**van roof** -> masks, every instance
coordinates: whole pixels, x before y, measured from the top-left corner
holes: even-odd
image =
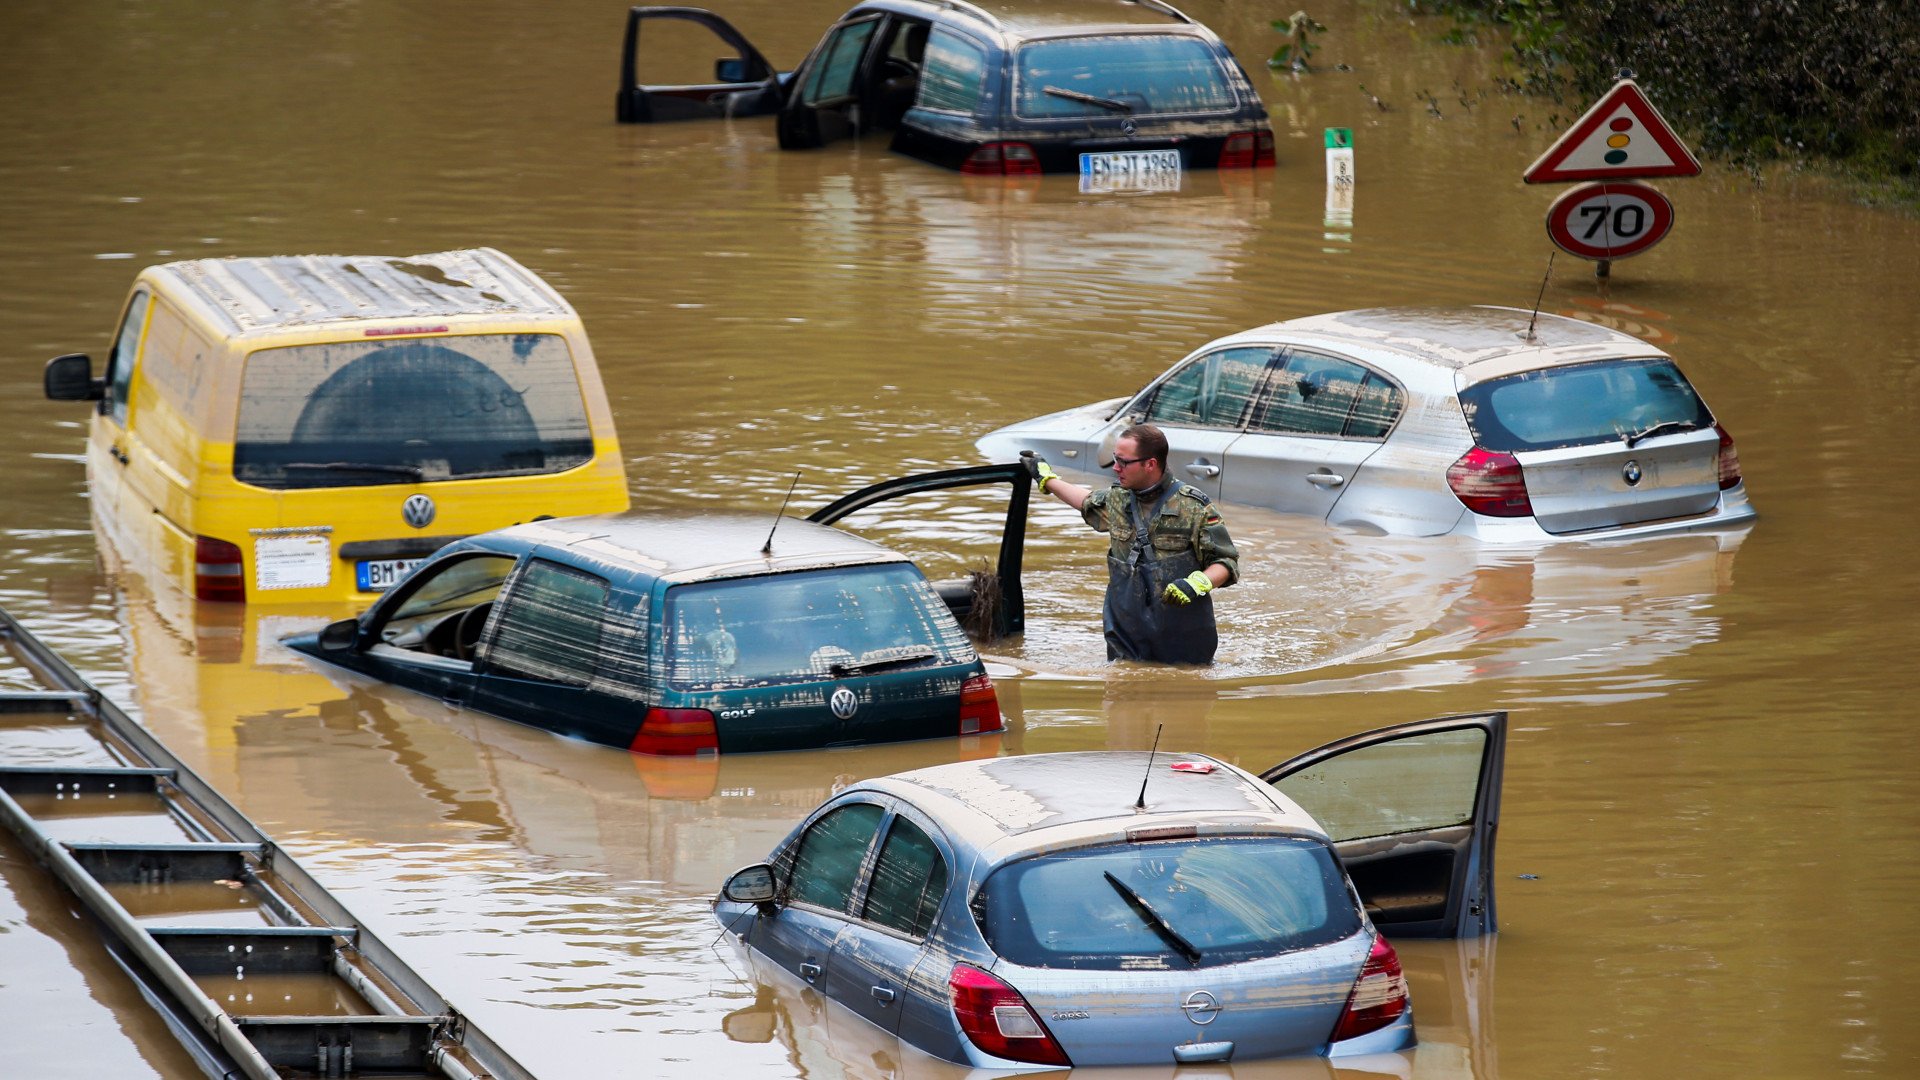
[[[153,267],[152,274],[166,276],[228,320],[237,332],[305,327],[342,320],[425,319],[470,315],[576,318],[570,305],[534,273],[497,249],[477,248],[401,257],[312,255],[198,259]]]

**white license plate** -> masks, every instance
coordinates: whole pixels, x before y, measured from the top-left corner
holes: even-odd
[[[357,565],[357,583],[360,591],[369,592],[383,591],[393,585],[424,560],[417,559],[371,560],[360,561]]]
[[[1177,190],[1182,170],[1180,151],[1169,149],[1161,150],[1096,153],[1082,153],[1079,158],[1079,170],[1083,190],[1142,188],[1156,190]]]

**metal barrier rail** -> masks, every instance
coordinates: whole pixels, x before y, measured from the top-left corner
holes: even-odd
[[[0,691],[0,756],[6,729],[53,724],[89,731],[115,765],[22,765],[0,757],[0,820],[87,907],[108,949],[209,1077],[263,1080],[403,1073],[458,1080],[534,1080],[531,1074],[461,1015],[243,814],[1,608],[0,645],[50,690]],[[201,983],[250,976],[310,981],[333,1005],[333,1012],[279,1015],[227,1010]],[[178,839],[130,843],[58,838],[61,820],[84,819],[94,810],[141,815]],[[224,905],[211,916],[199,908],[181,925],[167,925],[164,913],[137,919],[119,897],[167,900],[199,887],[242,894],[247,903]]]

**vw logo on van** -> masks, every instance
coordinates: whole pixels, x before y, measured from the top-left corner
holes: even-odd
[[[408,497],[403,504],[402,513],[405,522],[416,529],[424,528],[433,522],[436,515],[436,506],[428,495],[416,493]]]
[[[1216,998],[1211,992],[1204,990],[1195,990],[1187,996],[1182,1006],[1188,1017],[1194,1024],[1203,1026],[1212,1022],[1222,1010]]]
[[[1622,474],[1625,483],[1630,487],[1636,486],[1641,480],[1643,476],[1642,468],[1638,462],[1630,460],[1623,465]]]
[[[852,691],[844,687],[839,687],[834,690],[829,699],[829,706],[832,713],[836,718],[842,721],[850,720],[858,710],[858,699]]]

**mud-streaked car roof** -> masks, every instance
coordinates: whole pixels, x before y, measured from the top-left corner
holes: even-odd
[[[1372,308],[1314,315],[1260,326],[1210,344],[1281,341],[1306,345],[1319,344],[1339,351],[1405,359],[1434,370],[1455,372],[1462,386],[1521,371],[1628,356],[1643,357],[1667,356],[1663,351],[1634,336],[1574,318],[1505,306]]]
[[[771,514],[721,511],[630,511],[625,513],[548,519],[512,526],[458,542],[459,549],[520,553],[537,548],[565,552],[570,564],[603,572],[603,576],[640,576],[686,582],[761,575],[817,568],[911,562],[907,556],[836,528],[790,517],[774,518]],[[771,553],[762,552],[772,530]]]
[[[1034,851],[1080,846],[1104,838],[1153,838],[1140,831],[1196,826],[1200,834],[1263,832],[1303,833],[1325,838],[1324,830],[1296,804],[1257,778],[1208,755],[1132,751],[1088,751],[1002,757],[945,764],[865,781],[853,787],[901,797],[937,819],[955,840],[970,845],[996,863]],[[1177,761],[1212,764],[1211,772],[1175,770]],[[1134,808],[1145,780],[1145,810]]]
[[[898,10],[929,18],[942,13],[949,19],[976,20],[1014,40],[1112,30],[1131,31],[1143,28],[1192,28],[1211,36],[1205,27],[1168,5],[1132,0],[957,0],[953,2],[924,2],[917,0],[859,4],[860,8]]]

